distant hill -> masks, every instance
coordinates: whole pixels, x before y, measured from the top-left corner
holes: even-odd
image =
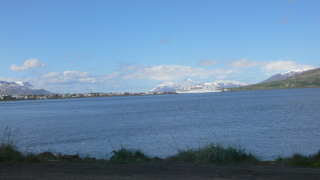
[[[52,94],[52,93],[44,89],[36,88],[33,86],[28,82],[12,82],[0,81],[0,95],[26,95],[31,94],[29,95],[38,94],[36,95],[45,94]]]
[[[265,80],[260,83],[266,83],[276,81],[287,79],[293,77],[302,73],[306,71],[312,70],[315,68],[305,68],[307,69],[303,69],[291,70],[287,72],[281,74],[277,74],[272,76],[266,80]]]
[[[162,84],[159,85],[151,90],[151,92],[173,92],[182,89],[186,88],[190,88],[191,86],[195,86],[199,85],[209,87],[216,88],[214,89],[223,88],[233,88],[235,87],[246,86],[247,84],[241,82],[235,81],[219,81],[208,83],[203,83],[191,80],[192,79],[185,79],[185,80],[178,82],[172,83],[174,82],[166,82]]]
[[[320,67],[316,69],[309,70],[301,73],[300,74],[290,78],[288,78],[284,80],[275,81],[264,83],[255,84],[246,86],[245,87],[233,88],[233,90],[249,90],[268,89],[280,89],[299,88],[303,88],[320,87]]]

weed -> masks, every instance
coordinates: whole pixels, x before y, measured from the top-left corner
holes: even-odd
[[[15,146],[17,142],[16,140],[15,142],[15,137],[17,130],[15,131],[11,131],[13,130],[9,129],[9,126],[7,126],[4,133],[0,146],[0,162],[7,161],[11,161],[16,160],[24,158],[23,157],[22,153],[17,150]]]
[[[121,150],[116,151],[112,151],[113,155],[109,160],[108,162],[114,164],[132,163],[133,162],[146,162],[150,160],[150,158],[140,150],[135,150],[124,148],[119,149]]]
[[[190,148],[186,150],[179,150],[177,154],[175,156],[176,161],[192,162],[209,163],[226,164],[244,162],[248,162],[257,164],[257,163],[261,162],[250,153],[248,155],[243,149],[239,149],[230,146],[226,148],[224,148],[220,145],[216,145],[212,143],[204,146],[205,147],[200,147],[196,149],[192,149]]]
[[[320,151],[318,151],[318,153],[313,155],[307,156],[302,155],[302,154],[297,153],[292,156],[293,157],[283,158],[279,157],[274,161],[279,164],[280,164],[296,166],[309,167],[316,168],[320,168]]]

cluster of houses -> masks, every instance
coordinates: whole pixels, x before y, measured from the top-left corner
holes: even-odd
[[[12,95],[14,96],[8,95],[0,95],[0,100],[30,100],[49,99],[54,99],[69,98],[73,98],[92,97],[97,97],[116,96],[121,96],[140,95],[148,95],[167,94],[175,94],[175,92],[150,92],[132,93],[128,92],[122,93],[117,93],[119,92],[113,93],[108,93],[100,92],[98,93],[76,93],[72,94],[68,93],[66,94],[62,94],[40,95],[35,95],[37,94],[31,95]]]

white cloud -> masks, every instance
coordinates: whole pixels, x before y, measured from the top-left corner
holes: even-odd
[[[56,78],[61,76],[63,74],[60,72],[49,72],[51,73],[47,73],[42,76],[44,78]]]
[[[263,62],[251,60],[245,59],[240,59],[242,60],[235,61],[232,63],[227,66],[229,66],[235,68],[249,68],[251,67],[265,65],[266,63],[267,62]]]
[[[142,79],[163,80],[167,81],[170,80],[177,80],[181,79],[185,76],[191,76],[199,78],[208,77],[209,75],[216,74],[240,73],[242,72],[236,69],[227,70],[219,69],[213,69],[213,70],[201,68],[194,68],[189,66],[173,65],[160,65],[158,66],[154,66],[150,67],[146,66],[132,66],[124,68],[122,73],[118,74],[122,79]]]
[[[44,84],[75,84],[81,82],[81,83],[85,82],[90,83],[95,83],[96,81],[96,76],[87,72],[75,71],[65,71],[63,72],[50,72],[45,74],[41,77],[38,79],[39,83]]]
[[[198,63],[199,66],[211,66],[218,63],[219,62],[218,59],[212,60],[208,60],[202,59],[204,60],[200,60]]]
[[[194,68],[189,66],[175,65],[146,66],[134,64],[125,64],[124,66],[120,66],[119,70],[113,73],[101,75],[95,75],[88,72],[78,71],[71,71],[69,70],[61,72],[50,72],[39,75],[33,78],[16,78],[16,81],[28,81],[36,87],[44,88],[53,92],[60,92],[64,93],[69,92],[86,92],[93,86],[98,87],[103,91],[109,91],[112,89],[122,89],[122,91],[129,91],[128,87],[146,86],[148,90],[151,82],[151,84],[157,81],[170,81],[179,80],[187,78],[191,78],[202,79],[209,78],[213,75],[222,75],[232,73],[242,73],[242,70],[234,69],[216,69]],[[142,83],[147,82],[149,83]]]
[[[90,77],[91,76],[90,73],[86,72],[76,71],[64,71],[63,74],[64,77],[68,79],[80,77],[79,78],[81,77],[82,78]]]
[[[13,63],[9,69],[15,71],[22,71],[37,67],[38,68],[44,68],[45,66],[45,64],[40,61],[36,59],[30,59],[26,60],[22,66],[18,66],[14,64]]]
[[[293,61],[286,61],[282,60],[274,61],[257,61],[245,59],[240,59],[242,60],[234,61],[233,63],[226,65],[233,68],[249,68],[257,66],[261,66],[261,71],[266,73],[266,75],[272,75],[276,73],[282,73],[282,72],[294,69],[314,68],[314,66],[310,65],[302,65],[298,64]]]
[[[266,72],[267,75],[271,75],[276,73],[280,73],[286,71],[296,69],[313,68],[315,67],[311,65],[302,65],[298,64],[293,61],[289,61],[279,60],[277,61],[272,61],[267,64],[260,69],[265,72]]]

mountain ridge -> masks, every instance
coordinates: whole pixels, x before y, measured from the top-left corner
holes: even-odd
[[[28,82],[12,82],[0,81],[0,95],[23,95],[34,94],[38,95],[43,94],[54,94],[44,89],[38,88],[35,87]]]
[[[269,82],[265,83],[261,83],[249,85],[245,87],[233,88],[233,90],[252,90],[271,89],[283,89],[302,88],[309,88],[320,87],[320,68],[316,68],[311,70],[305,71],[293,77],[282,80]]]
[[[306,68],[304,69],[294,69],[281,74],[278,74],[274,75],[267,79],[259,83],[266,83],[276,81],[283,80],[293,77],[307,71],[309,71],[317,68]]]

